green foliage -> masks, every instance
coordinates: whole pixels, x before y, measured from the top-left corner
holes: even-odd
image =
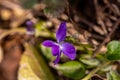
[[[113,66],[109,64],[110,65],[107,65],[101,68],[100,71],[105,72],[107,72],[111,70]]]
[[[42,20],[38,22],[35,26],[35,35],[36,37],[40,36],[45,37],[49,37],[54,38],[54,33],[50,32],[46,27],[46,25],[45,21],[42,21]]]
[[[93,47],[89,44],[79,44],[78,50],[82,51],[83,52],[85,53],[83,54],[88,54],[86,55],[91,56],[93,53]]]
[[[107,59],[112,60],[120,60],[120,42],[118,41],[111,41],[107,46],[107,50],[106,55]]]
[[[60,16],[58,15],[64,11],[65,4],[65,0],[44,0],[42,1],[45,5],[46,3],[46,8],[44,9],[44,13],[49,16],[56,16],[54,17]]]
[[[45,46],[40,45],[40,48],[43,54],[48,60],[53,60],[51,61],[55,60],[55,56],[54,58],[51,52],[51,49],[49,48],[43,47]]]
[[[45,22],[46,21],[39,21],[36,25],[36,29],[37,27],[38,31],[45,30],[46,29]]]
[[[33,7],[34,5],[38,3],[38,1],[36,0],[20,0],[20,1],[22,5],[22,7],[26,8],[24,9],[29,9]]]
[[[76,41],[73,37],[69,36],[66,36],[65,40],[66,42],[70,42],[75,44],[76,42]]]
[[[85,64],[88,65],[86,66],[90,68],[91,67],[95,67],[99,65],[100,63],[101,62],[97,59],[93,58],[80,58],[80,61]]]
[[[107,73],[107,80],[120,80],[120,75],[115,71],[109,71],[111,72]]]
[[[58,65],[60,66],[57,66],[58,71],[59,70],[66,76],[73,79],[78,79],[82,78],[85,74],[85,69],[83,65],[84,64],[79,63],[81,62],[75,61],[70,61],[65,63]]]
[[[44,21],[40,21],[36,24],[35,29],[36,29],[35,34],[36,37],[41,35],[42,31],[46,31],[45,21],[44,23]]]
[[[27,44],[25,44],[25,48],[26,50],[22,56],[20,63],[20,66],[18,74],[18,80],[55,80],[47,65],[46,65],[44,61],[40,55],[31,45]]]

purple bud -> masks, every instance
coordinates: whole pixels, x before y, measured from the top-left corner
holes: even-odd
[[[35,31],[34,27],[34,23],[33,22],[29,20],[30,21],[26,21],[26,25],[27,27],[26,28],[28,36],[29,35],[34,35],[34,31]]]
[[[30,21],[26,21],[26,25],[29,26],[33,26],[33,22],[29,20]]]

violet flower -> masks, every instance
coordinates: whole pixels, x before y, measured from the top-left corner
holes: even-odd
[[[52,42],[54,41],[48,40],[45,41],[41,44],[47,47],[51,47],[52,49],[52,54],[53,56],[57,56],[55,62],[54,60],[54,64],[57,64],[59,62],[61,53],[63,52],[63,54],[72,60],[74,60],[76,56],[76,51],[74,47],[71,43],[65,42],[64,41],[64,40],[66,36],[66,31],[67,31],[66,27],[66,23],[64,22],[63,21],[60,25],[60,26],[56,34],[56,36],[57,42]]]
[[[26,26],[27,34],[30,35],[34,35],[35,31],[34,27],[34,23],[32,21],[28,20],[27,22],[26,20],[26,24],[27,28]]]

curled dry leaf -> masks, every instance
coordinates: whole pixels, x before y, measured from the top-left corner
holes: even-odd
[[[25,50],[24,54],[23,54],[20,62],[20,66],[18,74],[18,80],[55,80],[47,65],[45,63],[43,59],[39,53],[35,50],[35,48],[30,45],[31,44],[25,43]]]
[[[1,45],[0,46],[0,64],[3,58],[3,51]]]

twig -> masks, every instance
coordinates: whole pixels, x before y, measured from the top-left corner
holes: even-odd
[[[68,15],[70,21],[74,25],[73,30],[75,33],[79,33],[79,37],[81,35],[79,32],[82,32],[82,33],[87,32],[87,31],[79,27],[79,28],[77,26],[76,23],[72,20],[71,16],[70,16],[70,8],[69,8],[69,3],[68,0],[65,0],[66,8],[67,9],[67,15]],[[80,37],[77,38],[78,42],[79,43],[81,39],[80,39]],[[70,32],[68,32],[71,35],[71,33]],[[80,30],[80,31],[79,30]],[[78,31],[79,31],[79,32]],[[89,33],[89,32],[88,32]]]
[[[108,42],[109,42],[112,35],[116,30],[118,27],[120,23],[120,19],[118,19],[118,20],[115,24],[112,30],[106,37],[104,40],[98,47],[94,52],[93,56],[94,58],[97,54],[97,52],[99,52],[102,46],[106,44]]]
[[[95,74],[93,75],[103,80],[107,80],[101,76],[97,74]]]
[[[104,2],[113,13],[119,16],[120,16],[120,12],[119,14],[116,9],[109,3],[109,0],[103,0]]]
[[[104,35],[103,31],[100,27],[96,25],[91,22],[90,22],[87,20],[83,18],[80,18],[80,22],[81,22],[87,25],[93,29],[94,31],[100,33],[98,34]]]
[[[105,35],[109,34],[108,33],[106,29],[105,25],[102,19],[102,15],[103,16],[105,15],[103,14],[101,9],[99,5],[98,4],[98,0],[94,0],[95,7],[97,18],[98,24],[100,24],[102,29],[103,29]]]
[[[68,0],[65,0],[67,12],[67,14],[69,18],[70,22],[72,22],[72,23],[74,26],[76,30],[81,30],[83,33],[85,30],[81,28],[78,28],[76,24],[72,19],[70,15],[70,11],[69,4]]]
[[[0,34],[0,41],[6,36],[10,34],[16,33],[16,32],[24,34],[26,31],[26,30],[22,28],[18,28],[16,29],[12,29],[4,32]]]
[[[70,15],[70,7],[69,7],[69,3],[68,0],[65,0],[65,3],[66,3],[67,16],[68,15],[70,21],[75,26],[72,28],[72,31],[76,33],[79,34],[79,37],[77,37],[78,43],[80,43],[81,39],[80,35],[83,36],[82,38],[84,37],[85,43],[87,41],[87,42],[90,42],[88,41],[88,38],[85,37],[85,32],[86,32],[92,36],[94,35],[89,32],[87,30],[85,30],[79,27],[79,28],[77,27],[76,23],[72,19]],[[80,22],[81,22],[88,25],[89,27],[93,28],[94,31],[98,32],[99,34],[103,35],[104,34],[102,29],[96,25],[86,20],[86,19],[83,18],[80,18]],[[71,35],[71,32],[68,32]],[[80,33],[82,33],[80,34]],[[89,36],[90,37],[90,36]]]
[[[10,26],[14,28],[17,27],[27,19],[31,19],[35,21],[37,20],[33,17],[32,12],[32,10],[31,9],[27,10],[25,10],[18,4],[12,2],[8,0],[9,1],[5,0],[4,1],[0,1],[0,5],[5,7],[11,10],[12,10],[12,11],[15,15],[15,20],[13,20],[10,24]]]

